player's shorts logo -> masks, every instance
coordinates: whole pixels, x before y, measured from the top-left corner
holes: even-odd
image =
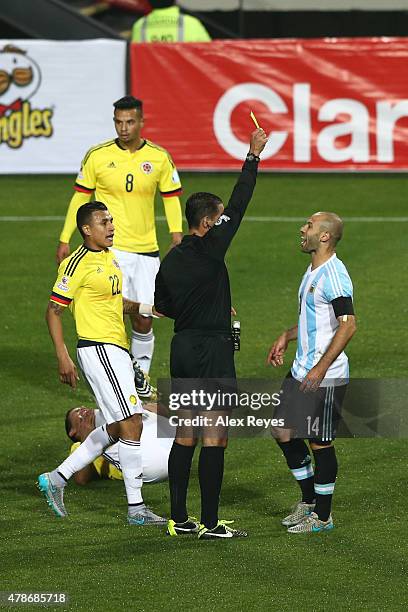
[[[49,108],[40,109],[32,108],[31,99],[40,87],[42,78],[40,68],[36,61],[27,55],[25,51],[9,43],[0,50],[0,146],[3,142],[13,149],[20,148],[26,139],[42,137],[49,138],[53,132],[52,122],[53,110]]]
[[[114,259],[113,260],[113,265],[119,269],[120,269],[120,266],[118,262]]]
[[[140,167],[143,173],[144,173],[147,175],[151,174],[153,170],[153,166],[150,162],[146,161],[142,163]]]
[[[131,395],[129,398],[129,401],[134,405],[136,405],[137,401],[137,399],[135,395]]]

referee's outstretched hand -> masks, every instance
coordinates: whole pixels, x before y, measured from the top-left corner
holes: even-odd
[[[249,153],[253,153],[254,155],[259,156],[268,141],[265,131],[261,128],[257,128],[256,130],[252,132],[250,139],[250,148]]]

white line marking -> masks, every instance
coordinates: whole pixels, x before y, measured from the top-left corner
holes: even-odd
[[[63,216],[0,216],[0,222],[32,222],[51,221],[62,221],[66,218]],[[272,216],[245,216],[243,221],[254,222],[295,222],[293,223],[305,222],[306,218],[302,217]],[[342,217],[345,222],[375,223],[392,222],[408,222],[408,217]],[[163,216],[157,216],[155,220],[162,222],[167,219]]]
[[[7,222],[13,222],[42,221],[61,221],[66,218],[62,216],[1,216],[0,221]]]

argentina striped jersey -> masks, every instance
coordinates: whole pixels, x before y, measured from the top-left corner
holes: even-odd
[[[353,297],[353,288],[351,279],[344,264],[334,255],[327,261],[313,270],[309,266],[302,280],[299,290],[299,310],[297,351],[292,367],[292,376],[301,382],[306,375],[318,362],[329,346],[339,326],[331,302],[340,297]],[[326,374],[320,386],[347,384],[349,375],[348,358],[343,351],[331,365]]]

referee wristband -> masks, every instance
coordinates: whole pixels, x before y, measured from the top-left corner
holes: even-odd
[[[250,162],[257,161],[255,162],[260,162],[260,157],[252,153],[248,153],[246,157],[246,161]]]
[[[139,314],[142,315],[153,316],[153,306],[150,304],[148,304],[140,303],[139,308]]]

